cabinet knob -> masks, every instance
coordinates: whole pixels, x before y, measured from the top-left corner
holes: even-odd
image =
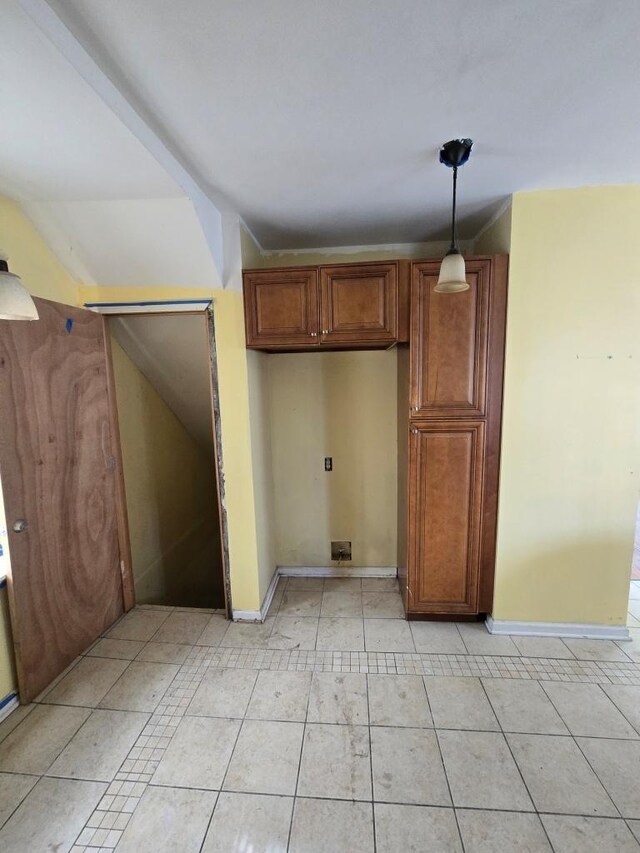
[[[311,332],[310,335],[312,337],[317,337],[317,333],[315,332]]]

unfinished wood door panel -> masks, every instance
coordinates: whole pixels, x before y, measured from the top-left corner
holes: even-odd
[[[409,519],[409,591],[408,610],[417,612],[473,614],[477,612],[477,601],[481,526],[484,440],[484,423],[480,421],[461,421],[457,422],[434,422],[411,426],[409,472],[410,494]]]
[[[248,347],[265,348],[310,347],[318,344],[318,280],[317,269],[301,269],[248,271],[244,275],[244,286],[246,337]]]
[[[439,264],[433,262],[413,264],[412,276],[411,313],[411,395],[412,417],[435,417],[440,418],[463,417],[484,417],[486,412],[486,383],[490,260],[467,262],[467,279],[471,288],[463,293],[443,294],[434,291],[437,280]]]
[[[321,267],[320,272],[321,304],[321,344],[396,342],[398,335],[397,301],[398,281],[397,263],[380,264],[355,264]]]
[[[9,599],[21,701],[30,701],[81,652],[123,613],[116,504],[115,459],[112,452],[103,320],[95,313],[36,299],[40,320],[32,322],[0,321],[0,466],[10,551]],[[13,532],[13,523],[23,518],[28,526],[22,533]]]

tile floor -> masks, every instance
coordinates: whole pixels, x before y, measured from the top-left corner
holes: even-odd
[[[30,706],[18,709],[0,727],[0,851],[11,853],[114,851],[129,853],[408,853],[556,851],[562,853],[640,850],[640,637],[629,643],[490,636],[481,624],[405,623],[394,580],[282,580],[265,625],[229,624],[219,613],[173,608],[140,607],[123,617]],[[632,584],[630,631],[640,633],[640,585]]]

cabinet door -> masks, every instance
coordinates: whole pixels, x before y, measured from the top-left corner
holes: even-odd
[[[425,422],[411,427],[409,471],[410,492],[409,503],[409,560],[407,609],[411,612],[427,612],[445,614],[473,614],[477,612],[483,482],[484,424],[479,421]]]
[[[330,266],[320,268],[321,292],[321,343],[327,344],[340,343],[394,343],[397,339],[397,303],[398,275],[396,262],[381,264]]]
[[[247,346],[257,348],[275,348],[306,347],[318,345],[318,282],[316,269],[288,269],[282,270],[248,271],[244,275],[245,318]]]
[[[490,260],[467,262],[467,279],[471,288],[463,293],[443,294],[434,291],[438,276],[439,262],[417,263],[413,265],[411,301],[411,398],[412,418],[484,417],[486,412],[486,386]]]

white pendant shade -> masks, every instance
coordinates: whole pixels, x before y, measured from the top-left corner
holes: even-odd
[[[466,272],[464,258],[457,250],[451,252],[444,257],[441,266],[438,281],[434,289],[437,293],[455,293],[465,291],[469,289],[469,285],[466,280]]]
[[[0,319],[9,320],[35,320],[39,318],[35,304],[30,294],[24,286],[19,277],[7,271],[0,270]]]

